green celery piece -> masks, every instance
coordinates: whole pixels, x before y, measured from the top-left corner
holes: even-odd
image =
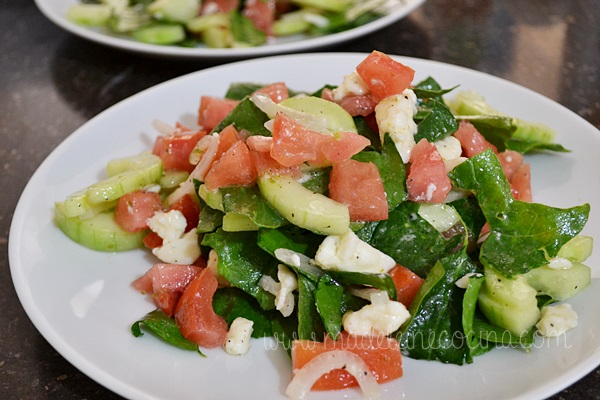
[[[412,202],[403,202],[395,209],[390,211],[388,219],[378,223],[371,236],[370,244],[376,248],[394,258],[396,262],[410,269],[421,277],[425,277],[437,261],[452,251],[465,241],[464,235],[458,234],[447,239],[423,218],[418,215],[420,204]]]
[[[472,363],[473,357],[489,350],[490,348],[486,343],[482,343],[476,335],[473,327],[479,293],[479,292],[484,281],[484,276],[470,276],[467,287],[463,298],[462,305],[463,309],[462,314],[462,326],[468,348],[468,352],[466,354],[466,363]]]
[[[415,141],[418,142],[424,138],[431,142],[437,141],[449,136],[458,130],[458,123],[452,113],[445,105],[434,99],[428,99],[423,105],[419,107],[420,114],[418,115],[423,117],[418,123],[418,130],[414,137]]]
[[[218,270],[221,275],[230,282],[232,286],[238,287],[255,298],[264,310],[274,309],[274,296],[260,287],[259,282],[263,274],[276,277],[277,265],[277,260],[272,257],[257,246],[257,232],[225,232],[220,228],[216,232],[205,234],[201,244],[214,249],[218,255]]]
[[[297,305],[298,325],[298,339],[303,340],[323,341],[325,334],[325,328],[322,321],[316,306],[315,293],[318,284],[311,278],[302,273],[298,273],[298,301]]]
[[[216,291],[212,301],[213,308],[216,313],[224,318],[229,326],[236,318],[241,317],[248,319],[254,322],[253,327],[252,337],[255,338],[269,337],[273,335],[271,324],[271,320],[278,317],[277,315],[281,316],[281,313],[272,311],[266,311],[262,309],[255,299],[243,291],[237,288],[224,288]]]
[[[198,352],[201,356],[206,357],[200,350],[197,344],[183,337],[174,319],[169,317],[161,311],[157,309],[149,313],[141,319],[135,322],[131,327],[131,332],[135,337],[139,337],[143,335],[142,328],[156,335],[164,341],[179,348]]]
[[[315,292],[315,300],[317,310],[321,318],[326,331],[335,341],[342,329],[342,306],[344,291],[344,287],[334,280],[328,274],[324,274],[319,280]]]
[[[477,268],[463,249],[439,260],[431,270],[411,304],[410,308],[411,318],[403,325],[400,341],[401,348],[412,358],[418,359],[433,360],[460,365],[469,359],[469,348],[464,339],[462,319],[464,290],[457,287],[455,282],[468,273],[476,272]]]
[[[232,213],[244,215],[250,218],[251,221],[259,227],[270,228],[277,228],[286,224],[287,220],[266,201],[260,194],[256,186],[248,187],[224,187],[219,189],[223,196],[222,204],[225,213]]]
[[[231,30],[235,43],[242,43],[249,46],[259,46],[265,44],[267,40],[267,36],[266,33],[256,27],[252,21],[252,20],[235,11],[231,15]]]
[[[212,132],[219,132],[229,125],[233,125],[238,131],[245,129],[253,135],[271,136],[271,133],[264,127],[264,123],[269,120],[268,116],[262,111],[247,97],[246,97],[232,110],[230,114],[223,119],[213,130]]]
[[[375,151],[363,151],[353,156],[353,159],[363,162],[373,162],[377,167],[384,185],[389,211],[394,209],[407,198],[406,181],[406,171],[405,167],[393,141],[387,133],[384,138],[383,146],[380,153]]]
[[[490,227],[491,233],[481,246],[480,261],[485,265],[490,265],[503,275],[508,277],[523,273],[546,264],[548,258],[555,257],[564,244],[581,232],[587,221],[590,209],[589,204],[562,209],[535,203],[521,202],[513,198],[510,187],[499,162],[492,150],[487,150],[464,162],[448,174],[458,188],[472,191],[475,195]]]

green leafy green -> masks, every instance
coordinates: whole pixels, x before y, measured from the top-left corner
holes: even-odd
[[[430,99],[421,106],[415,120],[419,119],[417,132],[414,136],[415,141],[418,142],[424,138],[430,142],[434,142],[445,138],[458,130],[458,123],[448,108],[442,103],[434,99]]]
[[[204,356],[197,344],[183,337],[174,319],[169,317],[161,311],[157,309],[147,314],[141,319],[135,322],[131,327],[131,332],[135,337],[139,337],[143,335],[142,328],[154,334],[166,342],[174,346],[187,350],[197,351],[200,355]]]
[[[266,43],[267,39],[266,33],[256,27],[252,20],[235,10],[231,15],[231,31],[235,41],[238,42],[245,43],[251,46],[258,46]]]
[[[329,275],[325,274],[320,278],[315,291],[315,302],[317,310],[322,320],[326,332],[336,341],[342,327],[342,304],[344,291],[344,287],[334,280]]]
[[[254,322],[253,327],[252,337],[257,338],[273,336],[271,320],[282,315],[279,313],[262,309],[255,299],[238,288],[221,288],[215,292],[212,303],[215,313],[223,317],[229,326],[237,317],[242,317]]]
[[[580,232],[587,221],[590,208],[589,204],[565,209],[556,208],[536,203],[529,203],[515,200],[511,193],[511,189],[498,160],[492,150],[486,150],[461,164],[448,174],[456,186],[474,192],[492,232],[482,245],[479,259],[485,265],[490,265],[503,275],[508,277],[523,273],[546,264],[549,258],[555,257],[561,247]]]
[[[238,105],[214,128],[212,132],[219,132],[229,125],[233,125],[237,131],[246,130],[252,135],[270,136],[272,134],[264,127],[264,123],[269,120],[268,116],[262,111],[247,97],[240,101]]]
[[[277,228],[287,223],[287,220],[278,213],[260,194],[257,186],[245,187],[247,186],[231,186],[218,189],[222,194],[222,202],[223,208],[226,213],[233,213],[248,216],[258,227],[273,228]]]

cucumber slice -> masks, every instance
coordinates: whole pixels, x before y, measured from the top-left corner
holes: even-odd
[[[485,316],[493,324],[507,330],[517,335],[522,335],[531,330],[540,318],[540,312],[536,297],[537,293],[535,289],[529,285],[526,279],[523,275],[519,275],[514,278],[509,279],[499,274],[491,268],[487,267],[484,270],[484,282],[481,288],[478,299],[478,304],[480,309]]]
[[[183,41],[186,37],[185,29],[182,25],[176,24],[153,24],[136,30],[131,33],[132,38],[141,42],[152,44],[165,45],[174,44]]]
[[[285,218],[293,224],[321,235],[340,235],[349,230],[350,222],[348,207],[325,196],[311,191],[289,176],[270,176],[266,175],[258,178],[258,185],[261,195]]]
[[[447,231],[454,226],[460,221],[460,216],[456,210],[452,206],[445,204],[422,203],[419,208],[418,213],[421,217],[431,224],[438,232],[443,233]]]
[[[302,7],[311,7],[334,12],[343,12],[349,7],[352,2],[348,0],[291,0],[292,3],[298,5]]]
[[[286,99],[278,104],[305,113],[325,118],[327,123],[327,130],[333,133],[341,131],[357,133],[357,129],[354,121],[351,115],[338,104],[318,97],[310,96],[306,97],[293,97]]]
[[[77,24],[88,26],[102,26],[106,25],[112,13],[111,11],[111,7],[105,4],[74,4],[67,10],[66,17],[68,20]]]
[[[175,189],[189,177],[189,173],[185,171],[179,171],[173,170],[175,171],[163,171],[163,175],[158,182],[162,189]]]
[[[574,296],[589,286],[591,282],[591,269],[580,262],[572,261],[572,267],[564,269],[557,269],[544,266],[534,269],[525,274],[528,284],[536,290],[540,294],[547,295],[558,301],[564,301]]]
[[[190,32],[195,33],[201,33],[208,29],[213,28],[217,28],[230,29],[231,23],[231,16],[227,13],[213,13],[215,14],[210,14],[196,17],[190,20],[186,23],[186,27]]]
[[[210,208],[221,211],[224,211],[223,204],[222,205],[223,196],[219,189],[214,190],[210,190],[203,184],[198,187],[198,195]]]
[[[142,246],[146,231],[131,233],[124,230],[114,221],[114,214],[111,212],[103,212],[87,219],[82,219],[78,217],[67,217],[63,212],[62,203],[57,203],[55,207],[55,221],[58,227],[72,240],[84,246],[94,250],[109,252],[116,252],[130,250]]]
[[[260,228],[247,216],[242,214],[232,213],[227,213],[223,216],[222,225],[222,229],[227,232],[253,231],[256,231]]]
[[[180,22],[184,23],[194,18],[198,15],[200,7],[200,0],[156,0],[147,6],[147,11],[153,15],[156,19],[171,22]]]
[[[137,170],[141,170],[150,167],[155,167],[161,161],[157,156],[151,153],[144,152],[137,155],[110,160],[107,164],[106,169],[107,176],[110,177],[126,172]]]
[[[577,235],[565,244],[563,246],[559,251],[556,258],[565,258],[572,261],[580,262],[584,262],[592,254],[593,246],[593,238],[588,236],[581,235]]]
[[[304,10],[298,10],[284,14],[272,24],[272,31],[275,36],[287,36],[300,34],[308,30],[311,25],[306,18],[308,13]]]

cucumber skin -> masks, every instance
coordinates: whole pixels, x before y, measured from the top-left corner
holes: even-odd
[[[91,249],[106,252],[119,252],[133,249],[141,247],[147,231],[143,231],[132,233],[123,230],[114,220],[114,214],[111,212],[102,212],[88,219],[81,219],[78,217],[67,217],[62,211],[60,202],[55,205],[55,222],[65,235],[75,242]]]
[[[540,311],[538,307],[536,290],[530,286],[524,276],[520,275],[514,278],[506,278],[486,266],[484,274],[485,279],[480,291],[478,301],[479,308],[487,319],[493,324],[509,331],[517,335],[522,335],[531,330],[540,318]]]
[[[567,269],[554,269],[544,266],[531,270],[525,275],[530,286],[537,290],[538,294],[544,294],[549,296],[558,301],[564,301],[574,296],[582,291],[591,284],[591,269],[585,265],[572,260],[572,267]]]
[[[306,188],[289,176],[270,176],[266,175],[259,178],[257,183],[261,194],[281,215],[293,224],[321,235],[341,235],[351,228],[348,207],[321,194],[313,192]]]

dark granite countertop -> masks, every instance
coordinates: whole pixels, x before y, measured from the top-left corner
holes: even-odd
[[[17,201],[28,180],[47,155],[66,137],[85,122],[110,106],[142,90],[175,77],[225,62],[221,60],[192,60],[155,58],[129,53],[95,44],[63,31],[43,16],[31,0],[0,0],[0,189],[0,399],[118,399],[117,395],[86,377],[55,351],[33,326],[18,300],[11,278],[8,261],[9,227]],[[430,0],[406,18],[366,37],[317,51],[381,51],[456,64],[504,78],[543,94],[572,110],[595,126],[600,128],[600,8],[597,0]],[[572,386],[555,395],[552,399],[600,399],[600,369],[596,369]]]

